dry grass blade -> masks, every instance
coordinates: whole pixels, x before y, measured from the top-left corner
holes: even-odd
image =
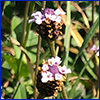
[[[15,56],[15,54],[14,49],[9,47],[3,46],[1,44],[1,50],[8,52],[14,56]]]
[[[22,47],[18,41],[11,37],[10,39],[11,43],[12,43],[19,47],[21,51],[25,54],[27,61],[28,67],[32,78],[33,84],[34,86],[34,72],[33,68],[34,68],[30,59],[26,53],[25,49]]]
[[[83,18],[84,22],[88,29],[89,28],[90,28],[88,20],[85,14],[79,6],[79,5],[72,1],[71,2],[71,3],[81,14]]]
[[[70,27],[72,28],[70,28],[72,37],[74,38],[79,47],[81,47],[82,43],[83,43],[83,39],[79,32],[75,29],[74,30],[74,25],[70,24],[72,25]],[[61,16],[64,24],[67,25],[67,15],[63,15]],[[54,2],[58,9],[59,8],[62,12],[63,10],[59,5],[57,1]]]
[[[79,32],[75,29],[72,28],[75,26],[71,25],[71,34],[72,36],[75,40],[79,47],[81,47],[84,40],[83,39]]]
[[[99,99],[99,89],[98,87],[97,94],[97,99]]]
[[[91,85],[93,93],[93,97],[97,96],[96,95],[96,90],[94,85],[92,81],[86,78],[82,77],[80,77],[80,79],[85,81],[89,83]],[[76,76],[77,77],[72,77],[67,80],[69,81],[74,80],[79,78]]]
[[[74,29],[76,29],[78,25],[83,29],[84,29],[87,34],[88,30],[87,27],[83,25],[83,24],[78,21],[75,20],[71,22],[76,25],[74,25]]]
[[[78,49],[71,47],[70,46],[69,51],[75,54],[78,54]]]

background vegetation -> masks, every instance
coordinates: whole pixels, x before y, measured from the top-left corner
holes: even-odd
[[[94,99],[99,98],[99,57],[97,57],[95,52],[91,51],[90,48],[95,44],[97,47],[99,44],[99,18],[98,20],[99,14],[99,1],[72,1],[68,3],[68,1],[61,1],[57,2],[51,1],[47,1],[46,4],[46,8],[50,8],[57,9],[59,6],[66,12],[67,16],[64,16],[63,19],[64,23],[63,28],[63,35],[59,37],[56,41],[56,53],[58,53],[58,56],[62,58],[64,64],[68,65],[66,66],[70,68],[71,68],[72,72],[71,74],[67,76],[66,82],[64,82],[64,88],[67,95],[67,98],[74,99]],[[30,75],[30,72],[28,67],[34,67],[36,63],[37,50],[38,40],[38,36],[36,32],[36,27],[35,23],[31,24],[28,23],[28,20],[33,12],[41,10],[43,2],[44,1],[2,1],[1,4],[1,98],[4,99],[32,99],[34,98],[33,93],[34,95],[34,87],[32,83],[32,79]],[[50,53],[48,46],[45,40],[42,39],[41,43],[40,54],[39,65],[41,65],[43,59],[47,59],[51,56]],[[49,98],[58,99],[62,99],[64,98],[61,91],[56,98],[54,97],[49,97]],[[31,64],[33,65],[30,65],[30,59],[31,60]],[[70,33],[72,35],[70,35],[66,33]],[[45,97],[45,99],[48,99],[48,97]],[[67,52],[65,50],[70,51],[66,53]],[[70,27],[70,32],[69,30]],[[67,55],[66,57],[64,56]]]

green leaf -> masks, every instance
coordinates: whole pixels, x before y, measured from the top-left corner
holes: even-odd
[[[42,6],[42,5],[41,1],[36,1],[34,2],[40,6]]]
[[[27,64],[22,61],[21,71],[20,69],[19,73],[19,77],[27,77],[29,74],[29,70]],[[19,60],[18,61],[19,63]]]
[[[15,58],[11,56],[5,55],[4,54],[4,58],[7,62],[9,66],[13,71],[14,69],[15,74],[17,71],[17,62]]]
[[[15,16],[14,16],[11,22],[11,27],[12,33],[12,37],[20,42],[21,38],[22,30],[22,25],[23,27],[22,21],[19,17]],[[16,58],[19,58],[21,53],[21,50],[19,49],[20,48],[15,45],[13,45],[15,53]]]
[[[74,66],[77,60],[82,53],[83,51],[86,47],[89,42],[94,35],[96,31],[97,27],[98,29],[99,23],[99,18],[98,18],[90,29],[86,37],[85,38],[83,43],[80,49],[79,48],[79,53],[77,55],[73,64],[73,66]]]
[[[14,70],[15,73],[17,73],[17,69],[19,65],[19,61],[20,63],[19,59],[17,59],[11,56],[5,55],[4,56],[4,57],[8,64],[11,69]],[[29,70],[27,64],[22,61],[22,64],[21,69],[19,73],[19,77],[27,77],[29,74]]]
[[[73,99],[74,93],[75,95],[75,90],[79,82],[80,78],[84,72],[89,62],[92,60],[96,53],[94,53],[91,57],[86,63],[84,67],[82,69],[78,77],[78,78],[72,88],[69,94],[69,98],[72,99]]]
[[[10,79],[11,75],[8,69],[1,67],[1,80],[5,79],[8,80]]]
[[[38,36],[34,33],[36,32],[30,31],[29,34],[27,42],[26,47],[31,47],[29,46],[37,45],[38,41]]]
[[[11,87],[7,87],[6,90],[8,93],[12,93],[13,92],[13,88]]]
[[[14,16],[11,22],[11,30],[14,31],[14,30],[22,21],[19,17],[15,16]]]
[[[88,62],[86,55],[83,53],[82,59],[85,64],[87,63],[88,65],[86,68],[86,69],[92,77],[96,80],[98,79],[98,78],[94,72],[91,68],[92,68],[90,62],[92,61]]]
[[[22,84],[21,83],[14,97],[14,99],[27,99],[26,90],[24,85]]]
[[[74,99],[80,99],[82,92],[82,90],[76,90],[75,94],[73,98]]]

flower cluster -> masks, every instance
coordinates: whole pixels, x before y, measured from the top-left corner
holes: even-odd
[[[42,9],[41,13],[40,11],[38,11],[36,12],[31,15],[33,18],[34,19],[30,19],[29,22],[29,23],[34,22],[37,24],[37,33],[41,35],[41,37],[45,39],[45,40],[49,40],[48,39],[52,41],[56,39],[57,39],[59,34],[62,34],[62,32],[60,31],[62,28],[63,23],[61,19],[61,15],[65,14],[65,12],[63,12],[58,9],[57,8],[54,12],[54,9],[46,8],[47,9]]]
[[[34,19],[30,19],[29,22],[29,23],[34,22],[39,25],[42,24],[43,20],[44,22],[46,18],[48,18],[52,21],[54,21],[58,23],[62,22],[61,21],[61,15],[65,14],[65,12],[62,12],[58,9],[55,10],[55,11],[52,9],[49,8],[43,9],[43,7],[41,12],[39,11],[36,12],[31,15],[33,18]]]
[[[66,68],[66,66],[60,66],[61,62],[62,62],[60,57],[56,56],[55,58],[53,57],[49,59],[47,60],[49,61],[43,61],[43,64],[41,72],[42,77],[41,81],[44,83],[48,82],[49,81],[60,80],[64,81],[62,80],[65,80],[65,77],[62,76],[65,74],[71,73],[71,70]]]
[[[90,50],[95,51],[97,56],[99,56],[99,52],[100,51],[97,52],[97,49],[98,51],[99,49],[99,45],[97,48],[96,45],[93,45]]]
[[[61,91],[61,85],[64,80],[65,82],[66,77],[65,74],[71,73],[71,71],[68,67],[67,69],[65,65],[63,66],[60,65],[61,63],[62,62],[60,57],[56,56],[57,57],[53,57],[47,60],[48,61],[43,60],[42,65],[43,63],[42,67],[38,67],[39,73],[38,78],[37,87],[40,93],[42,91],[43,93],[43,87],[45,87],[46,94],[49,96],[53,95],[56,96],[57,96],[57,92],[60,91]],[[51,91],[53,92],[50,92]]]

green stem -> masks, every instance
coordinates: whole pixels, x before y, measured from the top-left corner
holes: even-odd
[[[35,74],[34,87],[34,99],[38,99],[36,98],[41,97],[42,97],[42,96],[40,93],[38,97],[38,92],[36,87],[37,79],[38,70],[37,67],[39,66],[39,62],[40,52],[41,42],[41,38],[39,34],[38,39],[38,43],[37,50],[36,63]],[[46,2],[47,1],[43,1],[43,6],[41,7],[45,8]]]
[[[70,16],[71,18],[70,11],[70,1],[67,1],[67,24],[65,30],[65,32],[64,45],[66,53],[65,56],[66,54],[65,58],[64,63],[67,67],[68,63],[68,59],[69,53],[70,39],[70,26],[71,20]]]
[[[27,0],[25,9],[24,22],[22,35],[22,46],[25,38],[26,25],[27,21],[28,10],[29,8],[30,1],[28,1]],[[22,51],[19,59],[19,61],[20,61],[17,69],[16,78],[17,76],[16,80],[20,79],[19,78],[19,73],[21,69],[22,63],[23,54]]]
[[[27,41],[29,36],[29,32],[32,25],[32,23],[31,23],[27,25],[27,27],[25,39],[23,47],[25,48],[26,46]],[[31,15],[33,11],[35,6],[35,2],[33,1],[31,1],[30,5],[29,18],[30,20],[31,16]]]
[[[55,41],[50,42],[52,41],[48,41],[48,43],[50,51],[52,57],[55,57],[56,56],[55,49]]]
[[[13,100],[17,92],[20,85],[20,82],[18,80],[17,85],[17,86],[13,96],[12,98]]]
[[[71,15],[70,10],[71,7],[70,6],[70,1],[67,1],[67,24],[65,30],[65,37],[64,41],[65,53],[64,65],[67,66],[68,66],[68,61],[69,53],[70,39],[70,25],[71,21],[71,17],[70,13]],[[64,86],[63,84],[62,87],[62,91],[63,97],[64,99],[68,99]],[[67,81],[67,80],[66,79],[66,81]]]
[[[30,3],[30,1],[27,1],[26,4],[24,15],[24,20],[23,27],[22,38],[22,42],[21,40],[22,47],[24,45],[25,37],[26,27],[27,23],[27,19],[28,11]]]
[[[56,56],[55,49],[55,41],[51,42],[52,41],[48,41],[48,43],[50,51],[52,57],[55,57]],[[62,92],[64,99],[67,99],[67,95],[63,84],[62,87]]]

